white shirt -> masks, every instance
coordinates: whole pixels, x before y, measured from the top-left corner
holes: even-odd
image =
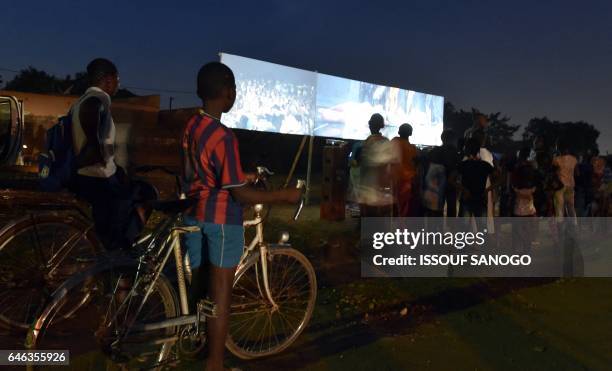
[[[481,147],[479,152],[479,156],[481,160],[486,162],[490,164],[490,165],[494,167],[494,159],[492,153],[487,149],[483,147]]]
[[[110,148],[110,150],[104,150],[103,153],[104,162],[97,164],[84,167],[77,170],[80,175],[103,178],[110,178],[116,171],[116,167],[114,159],[114,150],[116,129],[110,111],[111,99],[109,95],[101,89],[97,87],[89,87],[85,93],[72,107],[72,124],[74,147],[77,154],[82,150],[86,143],[87,139],[79,120],[80,104],[90,97],[99,98],[102,103],[101,113],[105,113],[104,118],[105,121],[100,123],[102,130],[98,130],[99,135],[98,139],[103,148]]]

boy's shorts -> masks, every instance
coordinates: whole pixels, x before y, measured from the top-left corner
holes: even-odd
[[[199,267],[203,262],[201,257],[204,257],[204,262],[209,262],[215,266],[225,268],[229,268],[237,266],[243,252],[244,246],[244,227],[241,225],[219,224],[200,222],[196,218],[184,216],[184,224],[187,226],[200,226],[201,232],[187,233],[183,235],[183,242],[190,260],[190,264],[192,269]]]

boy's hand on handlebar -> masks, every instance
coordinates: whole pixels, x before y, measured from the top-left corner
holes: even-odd
[[[246,173],[244,174],[247,182],[253,184],[251,183],[255,183],[258,179],[258,175],[255,173]]]
[[[299,202],[300,201],[303,194],[303,189],[293,188],[286,188],[279,191],[282,192],[282,198],[285,202],[292,203],[294,204]]]

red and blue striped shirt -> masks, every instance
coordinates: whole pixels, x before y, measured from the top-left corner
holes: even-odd
[[[242,225],[243,219],[243,213],[242,206],[232,196],[228,189],[244,185],[247,181],[241,166],[237,140],[233,132],[219,121],[201,112],[192,117],[188,122],[185,128],[182,139],[183,169],[187,196],[198,199],[198,204],[186,213],[199,221],[218,224]]]

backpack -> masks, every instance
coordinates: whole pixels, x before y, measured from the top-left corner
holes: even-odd
[[[45,150],[38,155],[39,182],[41,189],[48,192],[55,192],[69,187],[76,173],[76,156],[74,153],[72,129],[72,116],[70,111],[67,115],[59,118],[57,123],[47,130],[46,137]]]

